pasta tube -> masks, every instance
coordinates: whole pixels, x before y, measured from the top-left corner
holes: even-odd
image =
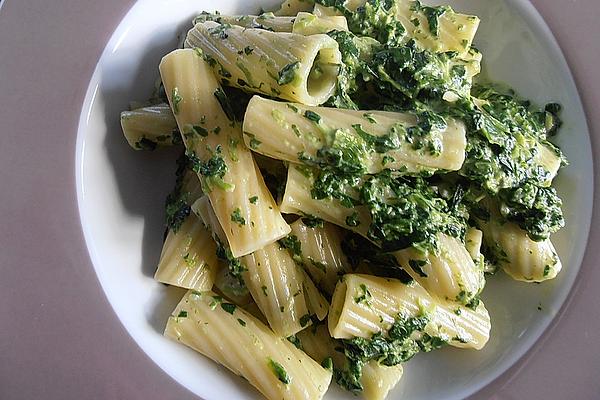
[[[450,6],[430,7],[422,5],[419,1],[411,0],[392,1],[392,7],[390,11],[406,30],[406,37],[416,41],[418,45],[427,50],[440,53],[452,51],[457,52],[462,56],[470,49],[475,35],[479,26],[480,19],[476,16],[457,13]],[[286,7],[287,1],[282,7],[282,11],[286,8],[297,13],[301,11],[307,11],[308,3],[316,3],[311,0],[296,0]],[[347,0],[341,3],[350,12],[354,12],[360,7],[371,7],[366,0]],[[315,13],[335,14],[335,7],[323,7],[318,4],[315,8]],[[282,15],[296,15],[287,13]]]
[[[120,117],[121,125],[125,138],[131,147],[137,150],[152,150],[157,147],[170,146],[176,143],[178,139],[177,125],[170,108],[168,104],[159,104],[153,106],[145,107],[129,111],[122,111]]]
[[[216,277],[217,267],[216,247],[211,235],[199,218],[192,214],[188,216],[177,231],[170,230],[163,246],[158,267],[154,277],[157,281],[175,286],[202,291],[210,290]]]
[[[363,397],[367,400],[385,400],[390,391],[396,386],[402,377],[403,373],[403,368],[401,364],[393,366],[384,366],[374,361],[370,361],[362,367],[362,377],[361,381],[363,388]]]
[[[311,324],[311,315],[315,315],[320,320],[324,319],[328,310],[328,303],[320,294],[310,279],[293,260],[286,250],[275,243],[244,257],[241,261],[247,270],[242,276],[254,300],[269,323],[274,332],[281,336],[285,337],[295,334]]]
[[[537,242],[530,239],[526,231],[520,228],[517,224],[510,222],[501,222],[496,218],[492,217],[489,221],[476,220],[483,233],[483,239],[494,260],[509,276],[516,280],[528,282],[540,282],[555,278],[562,269],[562,264],[550,239]]]
[[[335,91],[341,56],[336,41],[326,35],[303,36],[298,34],[275,32],[229,25],[220,25],[211,21],[197,24],[188,33],[185,43],[186,47],[199,48],[214,66],[222,81],[229,85],[238,87],[247,91],[264,94],[311,105],[323,104]]]
[[[351,270],[350,266],[341,246],[342,236],[340,230],[336,226],[329,223],[325,223],[321,226],[314,226],[310,227],[305,224],[302,219],[299,219],[291,224],[292,232],[290,237],[295,237],[297,246],[295,257],[300,259],[305,269],[318,287],[329,296],[331,296],[339,279],[342,275]]]
[[[476,262],[482,258],[481,247],[483,239],[483,232],[476,228],[471,227],[467,229],[465,236],[465,247],[469,253],[472,259]]]
[[[282,217],[253,159],[250,151],[243,145],[240,130],[233,117],[225,96],[208,65],[194,50],[184,49],[172,52],[163,58],[160,65],[161,77],[188,154],[208,196],[227,238],[231,251],[235,257],[246,255],[288,234],[290,229]]]
[[[222,298],[211,292],[203,292],[189,291],[174,310],[166,325],[165,336],[182,343],[226,367],[234,373],[243,377],[269,400],[287,399],[292,400],[304,399],[308,400],[321,399],[328,388],[332,376],[331,372],[322,367],[284,338],[278,337],[261,322],[245,311],[231,303],[224,302]]]
[[[417,1],[394,1],[395,11],[395,17],[400,21],[407,31],[407,35],[418,43],[422,48],[439,53],[451,51],[457,52],[461,55],[465,54],[470,48],[480,23],[480,19],[476,16],[457,13],[448,6],[438,8],[441,14],[436,17],[431,7],[423,6]]]
[[[324,319],[328,311],[329,304],[318,291],[308,276],[294,261],[286,249],[277,243],[272,243],[239,260],[245,269],[242,273],[242,278],[252,297],[274,332],[283,337],[293,335],[311,324],[313,315],[320,320]],[[194,204],[193,209],[200,215],[204,222],[219,240],[223,235],[215,215],[210,205],[206,199],[201,199]]]
[[[244,307],[251,303],[254,304],[251,296],[246,286],[238,279],[232,275],[227,265],[220,259],[218,263],[217,273],[215,278],[214,287],[220,293],[237,305]]]
[[[434,254],[426,254],[414,248],[405,249],[394,253],[395,258],[408,274],[433,296],[443,300],[455,301],[464,304],[470,304],[482,290],[485,284],[484,272],[480,264],[476,264],[464,245],[459,239],[440,233],[437,237],[438,251]]]
[[[301,12],[308,12],[313,8],[314,0],[284,0],[279,9],[274,12],[275,15],[282,16],[294,16]]]
[[[436,337],[455,347],[481,349],[489,339],[490,325],[489,314],[481,301],[475,311],[452,302],[433,299],[418,283],[405,284],[397,280],[364,275],[348,274],[338,284],[334,293],[328,320],[329,331],[334,338],[347,339],[355,337],[370,338],[374,334],[381,332],[385,333],[394,323],[397,317],[409,318],[416,317],[426,317],[428,322],[422,332],[432,337]]]
[[[254,151],[274,158],[296,163],[308,160],[320,163],[328,162],[320,153],[323,149],[333,149],[350,154],[362,164],[366,173],[375,173],[387,169],[411,172],[438,170],[460,170],[465,158],[466,137],[464,124],[449,118],[446,129],[432,132],[428,134],[427,144],[420,143],[417,148],[408,128],[416,124],[416,117],[410,114],[376,111],[359,111],[320,107],[309,107],[302,105],[274,101],[254,96],[248,105],[243,124],[244,140]]]
[[[296,335],[301,347],[311,358],[322,364],[328,358],[332,359],[334,371],[348,369],[348,361],[341,349],[341,343],[337,340],[330,337],[326,324],[319,324],[313,329],[307,329],[301,332]],[[362,386],[362,397],[367,400],[384,400],[391,389],[398,383],[402,376],[403,372],[403,368],[400,364],[390,367],[379,364],[377,361],[371,361],[362,366],[362,375],[359,382]]]
[[[346,18],[343,16],[323,16],[319,17],[314,14],[304,12],[300,12],[296,17],[293,24],[292,33],[295,33],[305,35],[310,35],[327,33],[334,30],[343,31],[348,31],[348,26]]]
[[[313,14],[319,17],[330,16],[339,16],[343,14],[337,10],[333,7],[327,7],[320,4],[316,3],[312,11]],[[346,7],[348,7],[348,4],[346,4]]]
[[[222,24],[227,24],[239,26],[246,28],[251,28],[264,29],[276,32],[292,32],[292,28],[296,17],[286,16],[276,16],[271,13],[264,13],[257,16],[253,15],[248,15],[228,16],[217,14],[202,13],[194,19],[193,24],[203,23],[209,21],[213,21]]]
[[[311,195],[311,189],[313,185],[312,177],[307,174],[297,166],[291,165],[288,169],[288,175],[285,190],[280,208],[282,213],[286,213],[302,215],[312,215],[336,225],[344,227],[357,233],[367,238],[367,234],[371,220],[370,214],[367,208],[363,206],[348,208],[343,206],[339,200],[335,199],[314,199]],[[347,221],[356,215],[361,224],[356,224],[348,225]]]
[[[537,150],[534,156],[532,162],[544,168],[548,173],[548,179],[544,183],[546,187],[549,187],[556,176],[562,164],[562,159],[556,153],[556,152],[544,144],[538,143],[536,147]]]

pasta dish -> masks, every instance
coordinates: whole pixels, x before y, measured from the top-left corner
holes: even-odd
[[[159,67],[160,76],[152,98],[121,113],[121,124],[128,143],[136,150],[154,150],[168,146],[180,146],[175,185],[166,202],[166,235],[155,278],[159,282],[189,289],[166,323],[165,336],[190,347],[246,379],[267,399],[321,399],[332,382],[368,400],[383,400],[402,377],[404,363],[417,355],[447,346],[480,351],[488,342],[492,321],[480,296],[487,280],[502,272],[519,281],[539,283],[557,277],[562,265],[549,237],[564,226],[560,198],[551,183],[567,159],[549,139],[560,129],[560,106],[552,102],[540,108],[520,97],[512,88],[480,78],[482,54],[473,44],[480,18],[454,11],[450,6],[427,6],[416,0],[286,0],[276,12],[231,16],[203,12],[195,18],[180,48],[164,56]]]

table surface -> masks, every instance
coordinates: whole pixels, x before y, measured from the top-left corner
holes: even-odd
[[[0,399],[11,399],[193,399],[197,398],[160,370],[139,348],[121,325],[106,299],[91,265],[83,238],[76,204],[74,159],[56,157],[52,149],[69,148],[74,156],[78,119],[89,78],[110,35],[134,1],[130,0],[5,0],[0,6],[0,119],[2,126],[0,137],[0,214],[3,218],[0,235]],[[552,400],[600,398],[600,351],[596,350],[599,338],[600,302],[594,284],[600,283],[600,246],[588,245],[585,261],[572,293],[552,326],[520,362],[473,398],[505,400],[528,398]],[[600,26],[597,22],[600,6],[599,0],[532,0],[554,33],[572,70],[586,110],[594,152],[600,151]],[[589,244],[600,243],[600,227],[593,225]],[[48,104],[61,101],[65,113],[58,115]],[[29,159],[22,149],[47,148]],[[86,33],[81,35],[75,24],[86,23]],[[53,54],[41,60],[37,55],[46,53],[49,47]],[[594,207],[594,220],[600,220],[598,208]],[[599,166],[595,165],[594,176],[598,178]]]

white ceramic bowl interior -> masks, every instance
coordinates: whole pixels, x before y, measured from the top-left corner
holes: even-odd
[[[193,16],[203,10],[214,11],[214,2],[181,0],[139,0],[115,31],[99,61],[90,83],[80,119],[76,155],[77,192],[82,225],[90,255],[101,284],[118,317],[142,350],[169,375],[193,392],[205,399],[235,399],[260,397],[245,381],[190,350],[163,337],[162,332],[167,318],[183,291],[156,283],[152,278],[161,249],[165,198],[174,183],[175,151],[136,152],[128,147],[119,128],[119,112],[127,108],[129,101],[148,99],[157,76],[159,59],[177,45],[177,35],[187,29]],[[495,80],[507,83],[539,105],[555,100],[563,105],[564,124],[557,141],[572,163],[557,178],[557,187],[563,199],[567,226],[553,238],[565,268],[556,280],[539,285],[514,282],[501,273],[489,280],[483,297],[491,316],[493,325],[490,342],[483,351],[463,351],[450,348],[417,356],[406,365],[403,379],[389,399],[457,399],[466,397],[490,382],[516,362],[537,340],[560,309],[577,275],[588,235],[592,198],[592,163],[589,136],[580,100],[566,63],[551,33],[527,0],[448,0],[457,10],[478,14],[483,20],[475,43],[483,52],[486,73]],[[223,13],[256,13],[260,7],[273,8],[277,1],[220,0],[217,8]],[[354,398],[332,387],[327,399]]]

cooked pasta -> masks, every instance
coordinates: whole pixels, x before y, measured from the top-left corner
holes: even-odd
[[[550,239],[539,241],[533,241],[517,224],[509,222],[503,222],[495,216],[488,221],[478,220],[478,224],[483,232],[483,238],[492,256],[501,268],[515,280],[530,282],[540,282],[555,278],[562,269],[562,263]]]
[[[216,254],[216,246],[209,231],[204,226],[200,219],[194,215],[189,215],[177,231],[170,230],[164,243],[155,277],[157,281],[179,287],[201,291],[206,291],[212,288],[217,272],[218,265]]]
[[[326,35],[316,35],[306,36],[298,34],[266,31],[262,29],[244,28],[233,25],[222,25],[210,21],[196,24],[188,33],[185,43],[186,47],[199,48],[215,67],[224,83],[249,91],[312,105],[323,104],[334,93],[341,57],[337,42]]]
[[[407,172],[415,172],[437,170],[459,170],[464,162],[466,142],[464,125],[456,121],[449,120],[445,129],[431,133],[430,141],[437,147],[434,152],[428,147],[416,149],[409,128],[417,123],[415,115],[377,111],[364,111],[344,110],[322,107],[308,107],[300,104],[277,102],[254,95],[249,104],[245,115],[243,128],[245,144],[256,143],[252,150],[271,157],[295,163],[299,163],[307,159],[317,163],[323,162],[319,154],[330,148],[342,151],[349,149],[357,149],[359,162],[363,164],[367,173],[376,173],[386,169],[403,170]],[[388,141],[394,144],[384,147],[379,144],[383,141]]]
[[[352,208],[344,207],[338,199],[314,199],[311,195],[311,188],[313,184],[311,176],[303,169],[292,165],[288,170],[288,175],[282,202],[280,206],[281,212],[286,213],[302,215],[312,215],[320,218],[333,224],[347,228],[366,237],[370,218],[368,211],[364,207]],[[358,212],[358,218],[362,223],[355,226],[350,226],[345,223],[351,217]]]
[[[485,282],[483,271],[480,265],[476,264],[464,244],[457,239],[440,233],[437,240],[438,248],[436,252],[425,253],[413,248],[402,250],[393,254],[407,273],[433,296],[443,300],[455,301],[462,304],[467,304],[473,301],[483,289]]]
[[[346,273],[352,271],[347,258],[342,249],[342,233],[339,228],[332,224],[328,223],[321,223],[320,226],[309,226],[301,219],[298,220],[291,224],[292,234],[298,247],[295,256],[299,258],[303,266],[317,286],[327,295],[331,296],[339,279]]]
[[[216,14],[202,13],[195,18],[193,22],[195,24],[212,21],[222,24],[227,24],[234,25],[246,28],[257,28],[264,29],[276,32],[291,32],[296,19],[295,17],[275,16],[271,13],[265,13],[258,15],[245,15],[231,16]]]
[[[306,12],[312,10],[314,2],[313,0],[284,0],[278,10],[274,12],[275,15],[284,16],[294,16],[301,12]]]
[[[453,51],[465,54],[471,46],[476,32],[479,26],[480,19],[476,16],[457,13],[447,6],[445,11],[440,13],[438,18],[431,18],[431,12],[437,12],[429,7],[416,6],[420,2],[412,0],[410,1],[399,1],[394,3],[395,7],[395,16],[407,30],[407,34],[425,48],[437,52],[442,52]],[[435,20],[435,24],[431,23]]]
[[[244,269],[241,275],[244,283],[259,309],[268,321],[269,325],[274,332],[284,337],[292,335],[312,324],[312,317],[322,321],[327,314],[329,305],[303,270],[296,264],[287,250],[278,243],[272,243],[239,260]],[[206,199],[202,198],[194,204],[193,209],[200,215],[204,222],[213,232],[219,241],[222,241],[223,234],[212,208]]]
[[[344,16],[318,16],[311,13],[299,12],[296,17],[293,24],[292,33],[295,33],[305,35],[324,34],[335,30],[348,31],[348,27],[346,19]]]
[[[334,375],[341,376],[340,372],[349,367],[349,361],[340,349],[342,345],[338,340],[331,338],[326,324],[318,324],[315,329],[307,329],[301,332],[296,335],[301,348],[314,360],[321,363],[331,358],[334,370]],[[368,400],[384,400],[389,392],[401,379],[403,372],[403,368],[400,364],[393,366],[387,366],[380,364],[376,361],[371,361],[362,366],[362,375],[359,382],[362,386],[362,397]]]
[[[348,274],[338,285],[334,294],[328,319],[329,330],[333,338],[348,339],[355,337],[370,338],[375,334],[386,331],[395,323],[398,316],[405,318],[424,317],[428,320],[423,331],[431,337],[437,337],[454,347],[480,349],[488,342],[490,330],[490,317],[482,302],[473,310],[455,303],[433,299],[421,286],[415,283],[407,284],[397,280],[364,275]]]
[[[175,51],[164,57],[160,65],[162,80],[188,153],[194,160],[194,167],[201,180],[225,234],[233,255],[237,257],[248,254],[286,235],[291,230],[283,219],[257,168],[250,152],[242,143],[239,127],[228,112],[227,101],[210,68],[196,52],[190,49]],[[249,199],[255,197],[256,201],[250,203]]]
[[[137,150],[152,150],[157,147],[166,146],[170,146],[177,142],[178,134],[174,134],[177,125],[170,108],[168,104],[160,104],[122,112],[120,117],[122,130],[127,141],[131,147]]]
[[[189,291],[174,310],[167,323],[165,336],[189,346],[207,357],[220,363],[236,374],[242,376],[269,400],[289,399],[293,400],[304,399],[308,400],[321,399],[329,386],[332,374],[295,347],[284,338],[277,336],[261,322],[245,311],[231,303],[226,302],[214,293]]]
[[[559,194],[551,185],[567,159],[550,140],[560,130],[560,105],[551,103],[539,108],[510,88],[477,78],[484,55],[472,43],[481,20],[446,6],[429,6],[417,0],[285,0],[277,10],[237,16],[203,12],[195,17],[180,46],[162,59],[152,98],[121,113],[122,131],[129,145],[138,151],[183,144],[186,150],[177,160],[176,185],[167,197],[165,209],[166,236],[155,277],[158,282],[189,289],[168,320],[164,335],[190,347],[244,378],[268,399],[322,399],[332,378],[339,386],[368,400],[384,400],[401,379],[406,361],[447,345],[480,351],[490,339],[491,318],[479,295],[499,267],[516,280],[538,283],[556,277],[563,267],[550,237],[565,225]],[[494,345],[504,345],[502,336]]]

